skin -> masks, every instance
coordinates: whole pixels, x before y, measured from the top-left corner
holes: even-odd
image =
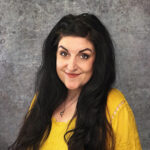
[[[68,109],[64,111],[66,115],[63,116],[65,121],[69,119],[66,118],[71,118],[74,112],[78,97],[80,93],[82,88],[90,79],[93,73],[93,65],[95,58],[95,52],[93,44],[88,40],[86,38],[73,36],[64,36],[66,37],[62,37],[58,44],[58,47],[56,57],[56,71],[60,79],[64,84],[68,90],[68,96],[66,100],[65,99],[65,104],[62,104],[57,110],[55,113],[57,120],[61,120],[62,122],[62,118],[60,118],[59,112],[64,109],[64,105]]]
[[[93,65],[95,58],[95,53],[93,44],[88,40],[86,38],[80,37],[67,36],[65,37],[64,37],[60,40],[58,45],[57,56],[56,61],[57,59],[56,66],[56,70],[58,75],[60,79],[64,84],[68,90],[78,90],[80,89],[88,82],[92,75],[93,71]]]

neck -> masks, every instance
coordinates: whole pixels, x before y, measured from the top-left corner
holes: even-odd
[[[80,96],[81,89],[76,89],[78,90],[68,90],[68,95],[66,99],[66,101],[69,101],[67,102],[71,101],[78,100],[79,94]]]
[[[66,109],[68,109],[68,107],[71,107],[73,109],[74,108],[75,109],[78,99],[79,95],[81,91],[81,89],[76,89],[78,90],[68,90],[68,94],[66,99],[64,103],[64,107],[60,113],[59,113],[62,118],[64,114]]]

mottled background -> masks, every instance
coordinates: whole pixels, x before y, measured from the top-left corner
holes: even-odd
[[[141,141],[143,150],[149,150],[150,146],[150,0],[73,0],[0,0],[0,150],[6,150],[7,148],[15,139],[19,130],[23,117],[27,109],[34,94],[34,82],[37,69],[41,61],[41,52],[42,44],[48,33],[59,19],[64,15],[70,13],[77,14],[85,12],[95,13],[107,27],[111,34],[115,43],[117,62],[117,76],[116,87],[120,89],[124,94],[134,112]]]

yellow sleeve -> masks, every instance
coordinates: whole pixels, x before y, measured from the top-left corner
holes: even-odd
[[[112,127],[114,131],[116,142],[115,150],[142,150],[139,137],[135,120],[134,115],[129,105],[125,99],[121,103],[120,108],[116,108],[116,110],[113,115],[112,122]]]

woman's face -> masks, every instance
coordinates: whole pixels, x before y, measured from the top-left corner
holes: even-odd
[[[93,71],[93,65],[95,58],[95,52],[93,44],[88,40],[86,38],[73,36],[66,36],[62,37],[58,44],[57,54],[56,57],[56,69],[58,76],[60,79],[64,84],[68,90],[75,90],[80,89],[88,82],[92,75]]]

